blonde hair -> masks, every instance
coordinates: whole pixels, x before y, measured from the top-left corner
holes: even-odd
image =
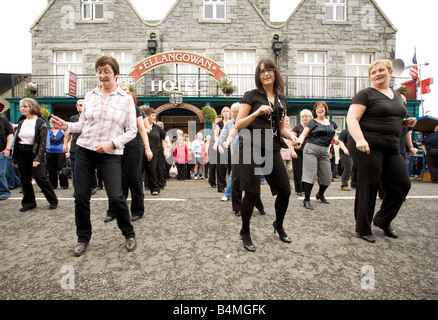
[[[235,111],[239,112],[240,108],[240,104],[241,103],[238,102],[234,103],[231,107],[231,112]]]
[[[393,66],[392,62],[388,59],[380,59],[375,61],[369,66],[368,71],[369,76],[371,75],[371,71],[376,65],[381,64],[388,69],[388,71],[392,72],[393,70]]]
[[[229,107],[224,107],[221,111],[221,120],[223,120],[224,116],[223,118],[223,113],[226,111],[228,111],[230,115],[231,118],[231,111]]]
[[[304,117],[302,116],[306,115],[310,117],[313,117],[312,112],[308,109],[303,109],[300,113],[300,117]]]

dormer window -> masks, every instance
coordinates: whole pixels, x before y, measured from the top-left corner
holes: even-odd
[[[224,20],[226,17],[226,0],[203,0],[203,5],[204,19],[209,19]]]
[[[329,21],[346,21],[346,14],[347,0],[326,0],[326,20]]]
[[[82,0],[82,16],[83,20],[102,20],[104,17],[104,7],[103,0]]]

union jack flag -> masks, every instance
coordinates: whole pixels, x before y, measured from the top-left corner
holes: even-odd
[[[411,74],[412,78],[417,79],[419,78],[418,71],[418,67],[416,66],[412,66],[414,67],[411,67],[410,72],[410,76]],[[415,49],[413,58],[412,63],[415,65],[417,64],[416,51],[416,47]]]

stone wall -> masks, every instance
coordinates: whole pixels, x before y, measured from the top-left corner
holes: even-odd
[[[127,1],[119,0],[105,0],[104,21],[81,21],[81,1],[55,0],[42,18],[32,27],[32,38],[33,74],[53,74],[53,50],[83,50],[84,73],[94,74],[94,63],[104,49],[131,49],[133,54],[133,65],[148,56],[147,40],[152,32],[157,34],[158,52],[164,52],[176,50],[193,51],[202,50],[206,56],[223,65],[224,50],[256,50],[256,60],[268,56],[274,58],[274,54],[271,48],[274,34],[278,34],[285,45],[279,57],[280,67],[287,74],[296,74],[297,55],[299,51],[323,51],[327,53],[327,75],[345,75],[345,58],[347,52],[374,52],[376,59],[384,57],[390,58],[395,49],[395,31],[370,0],[348,0],[347,22],[325,22],[325,0],[306,0],[301,2],[295,15],[290,17],[285,23],[269,23],[269,0],[227,0],[226,21],[220,22],[203,19],[202,0],[179,0],[174,8],[161,23],[144,22]]]

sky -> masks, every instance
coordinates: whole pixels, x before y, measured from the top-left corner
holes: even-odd
[[[402,59],[406,65],[411,65],[415,47],[417,54],[417,62],[422,65],[428,61],[429,65],[420,67],[422,79],[434,78],[435,84],[431,85],[432,92],[423,95],[424,108],[431,116],[438,117],[438,43],[436,39],[436,32],[438,28],[438,21],[436,14],[438,7],[438,1],[426,0],[375,0],[392,23],[398,30],[397,34],[396,57]],[[46,7],[48,0],[16,0],[12,1],[0,0],[0,36],[2,47],[0,51],[0,73],[31,73],[31,38],[29,29]],[[145,20],[160,20],[169,10],[176,0],[130,0]],[[301,0],[271,0],[271,21],[285,21],[290,15]],[[400,76],[409,78],[409,70],[405,70]]]

